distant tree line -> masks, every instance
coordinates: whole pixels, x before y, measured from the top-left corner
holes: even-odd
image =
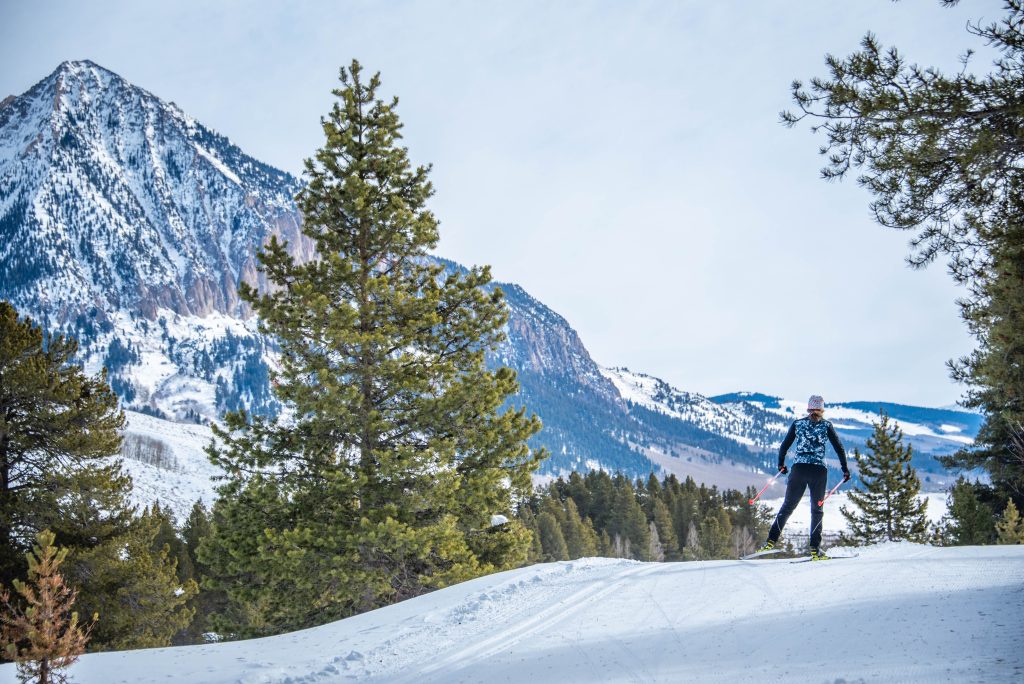
[[[559,478],[543,488],[520,506],[518,517],[533,534],[529,561],[536,562],[567,560],[588,556],[627,558],[646,561],[669,561],[735,558],[751,551],[766,537],[771,518],[766,506],[748,503],[755,491],[720,490],[696,482],[688,476],[682,483],[673,474],[659,480],[653,473],[646,479],[632,480],[621,474],[612,475],[600,469],[583,474],[573,472],[565,479]]]

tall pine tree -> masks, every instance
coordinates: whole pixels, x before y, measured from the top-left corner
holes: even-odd
[[[966,31],[985,43],[997,57],[988,74],[966,66],[951,75],[915,64],[894,47],[884,48],[871,33],[864,37],[860,50],[845,58],[827,56],[828,76],[792,84],[792,96],[798,111],[782,113],[788,126],[806,119],[828,139],[820,151],[829,158],[821,173],[825,179],[840,179],[859,168],[858,182],[873,194],[871,209],[880,225],[914,232],[909,264],[921,268],[941,257],[948,259],[949,272],[968,292],[960,301],[962,318],[979,345],[972,353],[949,363],[953,377],[969,387],[963,405],[980,410],[986,418],[972,446],[940,460],[949,467],[963,470],[986,469],[991,491],[977,500],[995,516],[1012,497],[1018,508],[1024,506],[1024,455],[1013,450],[1015,435],[1024,423],[1024,245],[1024,147],[1021,143],[1024,114],[1024,0],[1004,0],[1003,17],[989,24],[969,23]],[[960,0],[941,0],[944,5],[955,5]]]
[[[854,452],[862,485],[849,491],[849,499],[858,508],[851,510],[842,505],[840,511],[850,526],[850,539],[863,543],[900,540],[923,541],[927,533],[926,499],[918,499],[920,481],[911,463],[913,447],[902,444],[902,431],[897,423],[891,423],[885,412],[881,412],[879,421],[875,423],[872,437],[867,440],[868,454]]]
[[[307,184],[298,197],[306,234],[315,242],[318,259],[300,265],[276,239],[265,247],[260,260],[274,288],[263,295],[243,286],[242,295],[260,316],[261,329],[280,343],[281,363],[274,388],[290,419],[273,421],[229,414],[210,456],[229,473],[213,514],[213,530],[199,552],[213,578],[206,584],[225,591],[230,604],[220,626],[236,634],[269,634],[335,619],[525,561],[530,536],[518,521],[489,530],[491,514],[510,514],[515,501],[530,491],[530,475],[544,454],[529,450],[525,440],[539,429],[539,421],[521,410],[503,410],[503,404],[518,388],[513,370],[486,368],[484,354],[501,340],[508,313],[499,289],[488,291],[489,269],[475,268],[463,273],[433,262],[426,256],[438,241],[437,221],[425,205],[432,194],[427,167],[411,167],[402,140],[396,104],[378,99],[379,74],[367,79],[357,61],[340,73],[335,105],[322,122],[326,143],[306,165]]]
[[[38,532],[50,528],[56,533],[59,546],[73,547],[125,527],[131,513],[121,508],[108,509],[98,521],[91,503],[104,496],[118,497],[130,490],[130,481],[120,476],[118,467],[100,460],[118,453],[124,417],[103,373],[88,377],[75,361],[78,346],[73,339],[56,336],[45,337],[42,330],[29,319],[21,319],[9,303],[0,301],[0,582],[7,584],[27,571],[25,559]]]

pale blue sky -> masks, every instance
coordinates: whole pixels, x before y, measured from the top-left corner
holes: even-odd
[[[849,54],[868,29],[918,63],[953,69],[963,49],[980,46],[963,29],[968,19],[1001,17],[999,0],[969,0],[947,10],[936,0],[875,0],[767,2],[425,2],[0,2],[0,96],[22,93],[67,59],[91,59],[180,107],[260,159],[294,173],[321,142],[318,118],[329,108],[339,66],[355,58],[382,75],[385,93],[398,95],[411,159],[434,165],[435,211],[442,222],[439,254],[466,264],[492,264],[496,279],[517,282],[572,323],[597,362],[651,373],[685,390],[708,394],[747,389],[800,398],[819,392],[829,401],[880,399],[926,405],[951,404],[962,390],[948,380],[944,362],[972,350],[953,300],[959,295],[940,264],[920,273],[904,266],[908,236],[875,226],[868,213],[869,196],[852,182],[828,184],[818,178],[820,138],[804,127],[789,131],[778,123],[778,111],[789,106],[789,82],[823,74],[824,54]]]

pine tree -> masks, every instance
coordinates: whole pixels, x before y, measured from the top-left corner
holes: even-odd
[[[180,581],[177,572],[177,564],[168,545],[156,546],[162,518],[146,509],[140,517],[134,520],[128,532],[87,549],[74,549],[68,556],[68,578],[81,588],[79,604],[83,610],[103,616],[92,634],[90,650],[96,651],[169,646],[176,634],[188,627],[194,613],[188,604],[198,591],[194,580]]]
[[[939,540],[945,545],[983,545],[993,543],[996,539],[995,522],[991,507],[980,498],[979,493],[985,495],[990,491],[983,485],[967,481],[962,475],[950,490],[947,503],[947,512],[943,519],[939,532]]]
[[[617,555],[642,560],[649,560],[650,540],[650,533],[646,516],[638,500],[637,494],[629,480],[621,475],[614,477],[614,497],[611,502],[612,511],[609,521],[609,532],[614,542],[618,537]]]
[[[188,606],[195,614],[182,639],[184,643],[200,643],[204,641],[203,635],[212,631],[208,618],[214,613],[225,610],[225,598],[223,592],[211,590],[203,586],[203,580],[208,574],[207,567],[198,559],[198,549],[201,542],[210,534],[211,528],[210,513],[202,501],[197,501],[193,506],[183,526],[181,535],[199,588],[197,595],[190,601]]]
[[[856,487],[849,492],[850,501],[858,508],[850,511],[845,505],[839,509],[851,528],[849,538],[858,543],[873,543],[884,540],[924,541],[927,533],[926,499],[918,499],[920,481],[911,463],[913,447],[902,444],[902,431],[897,423],[891,423],[885,412],[881,412],[879,421],[875,423],[872,437],[867,440],[868,453],[863,455],[856,449],[854,453],[863,488]]]
[[[537,518],[540,539],[543,551],[543,561],[547,562],[569,560],[569,551],[560,525],[554,514],[549,511],[543,511]]]
[[[656,529],[662,552],[665,560],[678,560],[680,550],[674,527],[668,507],[659,497],[653,501],[652,506],[653,513],[651,522]]]
[[[683,551],[683,560],[698,560],[702,558],[701,542],[697,528],[694,522],[690,521],[687,528],[687,532],[685,536],[685,545]]]
[[[326,143],[306,165],[307,184],[298,196],[305,232],[315,243],[319,259],[299,265],[274,238],[259,256],[273,289],[263,295],[244,285],[241,294],[260,316],[261,329],[279,342],[282,360],[274,391],[295,419],[272,421],[236,413],[225,416],[226,430],[214,428],[220,443],[210,455],[229,475],[215,507],[212,533],[200,548],[200,560],[211,568],[210,587],[224,590],[232,606],[222,617],[222,626],[239,635],[267,634],[319,624],[523,562],[531,542],[518,520],[489,531],[490,515],[511,512],[515,501],[530,493],[530,476],[544,454],[529,450],[525,440],[539,429],[539,421],[521,410],[502,410],[503,404],[518,389],[514,372],[507,368],[487,369],[483,355],[499,343],[508,314],[500,289],[490,290],[489,268],[474,268],[465,273],[431,261],[426,254],[438,241],[437,221],[425,205],[432,192],[426,167],[412,168],[403,147],[396,104],[378,99],[379,75],[366,80],[357,61],[341,71],[334,107],[322,121]]]
[[[565,516],[562,524],[563,534],[567,547],[569,559],[574,559],[593,556],[597,555],[598,540],[592,526],[580,518],[575,502],[571,497],[564,500]]]
[[[117,465],[107,465],[99,460],[119,453],[124,417],[103,373],[89,378],[74,361],[78,346],[74,340],[56,335],[47,337],[30,319],[20,319],[11,304],[0,301],[0,583],[9,584],[26,572],[25,558],[37,533],[48,527],[55,532],[59,545],[71,547],[124,525],[131,514],[123,509],[110,510],[98,520],[82,516],[97,509],[88,505],[107,492],[121,493],[130,488],[130,481],[121,477]],[[107,530],[84,529],[98,524]]]
[[[658,534],[657,527],[653,521],[649,521],[648,525],[649,531],[649,538],[648,559],[657,562],[661,562],[665,560],[665,551]]]
[[[700,557],[706,559],[727,558],[732,556],[731,549],[732,527],[729,516],[720,505],[718,507],[705,512],[699,528],[700,550]]]
[[[59,571],[68,551],[54,546],[55,535],[46,529],[37,535],[37,545],[27,554],[28,582],[13,580],[14,588],[23,603],[12,603],[10,594],[6,588],[0,588],[0,601],[5,609],[0,615],[0,648],[8,659],[17,663],[18,679],[23,682],[34,681],[42,684],[67,682],[67,675],[61,671],[71,666],[84,651],[96,621],[96,615],[89,624],[79,624],[78,613],[72,610],[77,597],[77,591],[68,587]]]
[[[1002,544],[1024,544],[1024,519],[1021,518],[1013,500],[1010,498],[1000,520],[996,525],[997,537],[997,543]]]
[[[195,571],[193,562],[185,542],[179,534],[172,514],[157,501],[150,506],[148,513],[157,524],[157,531],[151,545],[153,552],[158,553],[163,551],[165,546],[168,550],[168,557],[174,561],[179,582],[184,584],[190,580],[195,580]]]
[[[914,232],[910,264],[921,268],[941,257],[948,258],[949,273],[968,293],[959,302],[968,331],[979,341],[974,353],[949,363],[953,378],[969,386],[964,405],[981,411],[986,419],[972,446],[940,460],[949,467],[959,469],[985,468],[995,495],[982,498],[1001,502],[1012,496],[1018,505],[1024,505],[1024,454],[1012,454],[1014,432],[1024,421],[1024,346],[1020,342],[1024,321],[1024,148],[1019,143],[1024,117],[1024,1],[1004,0],[1005,16],[987,25],[968,24],[967,31],[985,42],[998,55],[989,74],[965,67],[952,74],[918,65],[894,48],[883,48],[871,33],[863,39],[860,50],[844,59],[827,56],[828,77],[812,79],[808,87],[794,81],[791,94],[799,112],[782,114],[788,126],[807,118],[828,140],[820,149],[829,159],[821,174],[828,179],[843,178],[856,168],[863,172],[857,180],[875,196],[870,207],[882,226]]]
[[[527,555],[526,564],[532,564],[543,562],[543,548],[540,539],[539,529],[537,519],[535,514],[528,502],[525,502],[518,507],[517,516],[522,525],[530,534],[531,538],[530,547]]]
[[[57,335],[48,337],[28,319],[20,320],[11,305],[0,301],[0,569],[4,584],[26,576],[25,560],[34,534],[50,529],[57,544],[67,550],[65,576],[68,584],[78,590],[78,605],[89,612],[102,612],[105,618],[92,634],[89,649],[98,650],[122,644],[169,645],[169,639],[136,639],[131,636],[152,631],[144,622],[165,626],[182,623],[173,591],[183,586],[174,575],[174,565],[162,550],[149,548],[157,531],[154,526],[142,547],[136,541],[141,529],[129,500],[133,483],[121,470],[119,462],[108,459],[119,452],[124,417],[103,373],[89,378],[73,360],[78,348],[74,340]],[[125,604],[137,595],[130,587],[156,583],[167,579],[159,601],[143,607]],[[111,639],[111,629],[121,619],[120,637]],[[136,549],[126,560],[123,550]]]

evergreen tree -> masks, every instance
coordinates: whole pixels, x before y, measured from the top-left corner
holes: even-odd
[[[748,487],[745,492],[731,490],[723,494],[733,527],[732,538],[732,553],[736,556],[744,555],[753,551],[760,541],[766,537],[773,518],[772,514],[768,507],[758,503],[749,503],[756,493],[756,488]]]
[[[580,518],[576,504],[572,498],[567,498],[564,503],[565,509],[565,515],[562,525],[564,538],[567,546],[568,558],[573,559],[595,556],[597,552],[598,540],[592,526]]]
[[[543,511],[537,518],[538,529],[543,553],[543,561],[547,562],[569,560],[569,551],[562,530],[561,526],[553,513],[549,511]]]
[[[732,538],[732,525],[728,515],[723,507],[719,506],[708,511],[704,515],[699,528],[700,550],[700,558],[705,559],[727,558],[731,556]]]
[[[868,453],[862,455],[856,448],[854,453],[863,487],[856,487],[849,492],[850,501],[858,508],[849,511],[845,505],[839,509],[850,527],[850,537],[854,542],[873,543],[884,540],[900,540],[923,541],[927,533],[926,499],[918,499],[920,480],[911,464],[912,446],[902,444],[902,431],[897,423],[891,423],[885,412],[881,412],[879,421],[875,423],[872,437],[867,440]]]
[[[677,560],[679,556],[679,546],[674,527],[668,507],[661,498],[653,499],[652,508],[652,523],[657,533],[663,555],[665,560]]]
[[[530,547],[529,534],[518,521],[489,530],[490,515],[511,512],[514,502],[530,492],[530,476],[544,454],[530,451],[525,440],[539,429],[539,421],[520,410],[501,410],[518,387],[513,370],[486,368],[483,355],[499,343],[508,314],[500,290],[487,291],[490,270],[478,267],[464,273],[434,263],[426,256],[438,241],[437,222],[425,205],[432,192],[425,167],[412,168],[402,146],[396,103],[378,100],[379,75],[366,80],[357,61],[341,72],[336,104],[322,122],[326,143],[306,165],[307,184],[298,197],[306,234],[315,242],[319,259],[299,265],[274,238],[259,257],[274,289],[262,295],[243,285],[241,294],[260,316],[261,329],[279,342],[282,360],[274,391],[294,419],[273,421],[237,413],[227,415],[211,457],[229,474],[214,510],[213,530],[199,551],[211,571],[210,588],[224,590],[231,606],[221,616],[222,627],[238,635],[269,634],[325,622],[523,562]]]
[[[1024,544],[1024,522],[1021,518],[1013,500],[1010,498],[1000,520],[996,525],[997,537],[997,543],[1002,544]]]
[[[982,499],[990,492],[984,485],[967,481],[962,475],[950,490],[947,499],[947,512],[940,526],[939,539],[945,545],[981,545],[990,544],[995,541],[995,522],[991,507]]]
[[[609,522],[609,531],[614,542],[618,537],[617,552],[618,557],[627,557],[639,560],[649,560],[650,540],[650,532],[647,519],[630,480],[618,474],[614,480],[615,489],[612,504],[612,511]]]
[[[572,498],[576,505],[580,516],[585,519],[588,518],[593,519],[593,496],[591,493],[586,480],[579,473],[574,471],[569,476],[564,486],[564,495],[569,498]]]
[[[852,168],[864,171],[858,181],[875,196],[871,206],[877,221],[884,226],[915,232],[910,264],[920,268],[942,256],[948,258],[950,274],[969,292],[960,302],[962,316],[979,345],[973,353],[949,364],[954,378],[969,385],[965,405],[982,411],[986,419],[973,445],[942,461],[949,467],[963,469],[985,468],[995,495],[982,498],[1000,502],[1012,497],[1018,506],[1024,505],[1024,454],[1013,453],[1014,432],[1024,423],[1024,346],[1020,343],[1024,322],[1024,150],[1019,141],[1024,119],[1024,1],[1004,0],[1005,17],[988,25],[970,24],[966,28],[1000,54],[990,73],[980,75],[967,67],[951,75],[912,64],[896,48],[884,49],[870,33],[862,40],[862,49],[846,58],[827,57],[829,77],[812,79],[808,88],[795,81],[792,93],[798,112],[782,114],[788,126],[809,118],[828,138],[821,151],[830,157],[822,175],[828,179],[843,178]]]
[[[176,575],[180,584],[196,579],[194,565],[185,542],[179,534],[173,517],[170,511],[162,507],[158,501],[153,503],[148,512],[157,525],[157,530],[151,545],[152,550],[158,554],[163,551],[166,546],[168,550],[168,557],[174,561],[176,570]]]
[[[683,551],[683,560],[698,560],[702,558],[702,550],[698,531],[694,522],[690,521],[688,525],[685,537],[685,545]]]
[[[198,592],[187,606],[195,612],[192,621],[181,636],[181,642],[191,644],[204,642],[203,635],[213,630],[208,618],[215,612],[222,612],[225,608],[225,598],[223,593],[206,588],[202,583],[208,572],[206,566],[198,559],[198,549],[202,540],[209,536],[211,529],[210,513],[201,500],[197,501],[193,506],[182,528],[181,536],[194,574],[194,578],[199,586]]]
[[[653,521],[648,521],[649,537],[648,559],[657,562],[661,562],[665,560],[665,552],[660,539],[656,525]]]
[[[10,594],[6,588],[0,587],[0,602],[4,609],[0,616],[0,647],[7,658],[17,663],[17,675],[21,682],[35,681],[42,684],[67,682],[67,676],[61,671],[71,666],[84,651],[97,617],[88,624],[79,624],[77,612],[72,611],[78,592],[66,586],[59,571],[68,551],[54,546],[55,535],[46,529],[37,535],[37,545],[27,554],[28,570],[28,582],[14,581],[15,590],[23,604],[12,603]]]
[[[78,347],[73,339],[56,336],[47,337],[28,319],[20,320],[11,305],[0,301],[0,549],[0,573],[7,584],[29,571],[24,561],[32,537],[45,529],[53,532],[56,544],[68,550],[64,577],[78,593],[78,605],[88,612],[102,612],[104,619],[93,632],[89,648],[95,650],[126,645],[168,645],[171,637],[161,638],[168,626],[183,626],[190,615],[179,613],[176,592],[181,587],[187,600],[190,584],[179,582],[167,550],[151,548],[159,524],[137,520],[129,498],[132,482],[121,470],[119,462],[108,459],[119,452],[124,417],[103,373],[89,378],[73,361]]]
[[[173,637],[188,626],[195,612],[188,605],[198,590],[194,580],[179,581],[175,561],[167,544],[155,549],[155,542],[160,531],[161,518],[148,510],[134,521],[127,533],[112,538],[90,548],[72,550],[68,557],[68,579],[81,589],[79,604],[82,610],[102,616],[92,634],[90,650],[96,651],[169,646]]]
[[[78,346],[73,339],[56,336],[45,338],[41,329],[26,318],[21,320],[10,303],[0,301],[0,582],[8,585],[26,572],[25,559],[35,537],[43,529],[52,528],[61,546],[74,547],[105,531],[85,527],[99,525],[110,530],[124,525],[131,513],[121,508],[110,510],[99,519],[83,515],[98,511],[91,503],[108,492],[116,496],[130,487],[130,482],[120,476],[117,466],[103,464],[99,459],[118,454],[124,418],[103,373],[89,378],[74,361]]]

